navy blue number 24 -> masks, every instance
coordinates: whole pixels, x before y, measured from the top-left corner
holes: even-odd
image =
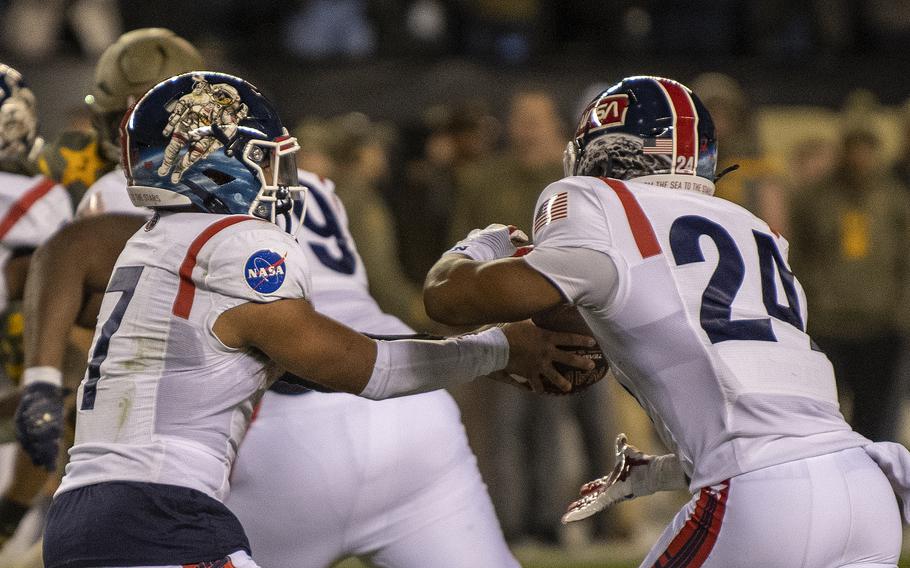
[[[93,410],[97,391],[97,384],[100,378],[100,367],[108,354],[111,336],[119,329],[125,312],[133,296],[143,270],[143,266],[125,266],[116,268],[105,292],[121,292],[121,296],[101,329],[101,333],[96,342],[87,370],[87,375],[83,391],[81,410]]]
[[[769,318],[744,319],[732,320],[730,307],[746,276],[746,267],[741,253],[731,235],[720,225],[701,216],[684,216],[675,220],[670,231],[670,243],[675,263],[680,266],[705,260],[699,242],[700,236],[707,236],[713,241],[718,251],[718,264],[702,296],[700,323],[712,343],[733,340],[777,341]],[[752,230],[758,252],[763,304],[768,315],[804,330],[794,278],[771,236]],[[779,275],[787,301],[786,305],[778,304],[775,274]]]

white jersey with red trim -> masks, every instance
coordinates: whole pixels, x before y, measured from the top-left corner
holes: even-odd
[[[806,300],[801,287],[787,265],[788,244],[761,220],[731,202],[683,188],[691,176],[664,176],[663,183],[677,189],[588,177],[568,177],[547,187],[539,198],[534,224],[535,250],[525,257],[528,263],[549,278],[581,312],[610,361],[614,374],[648,412],[664,442],[678,455],[696,490],[737,475],[786,462],[870,443],[852,430],[840,414],[832,366],[805,332]],[[581,248],[605,254],[616,267],[615,282],[590,274],[590,261],[581,276],[552,268],[556,264],[545,259],[558,249],[568,256]]]
[[[370,294],[366,271],[349,230],[346,210],[335,192],[334,183],[313,173],[299,170],[300,183],[309,188],[304,226],[298,235],[298,240],[312,270],[313,300],[316,309],[359,331],[381,334],[404,334],[412,331],[398,319],[383,312]],[[85,194],[77,209],[76,216],[87,216],[105,213],[113,213],[146,215],[150,213],[149,209],[134,207],[125,190],[127,182],[122,170],[118,168],[96,181]],[[291,231],[296,231],[296,217]]]
[[[300,182],[309,188],[303,229],[298,234],[298,240],[311,268],[314,308],[358,331],[379,334],[401,334],[412,333],[411,329],[398,319],[383,312],[370,294],[366,271],[348,227],[348,217],[343,204],[336,194],[333,182],[309,172],[300,170],[299,175]]]
[[[76,207],[75,217],[79,218],[106,213],[134,214],[148,216],[152,214],[150,209],[134,206],[126,190],[128,183],[122,168],[118,166],[98,179],[89,187]]]
[[[27,248],[35,248],[41,245],[63,225],[71,220],[73,213],[71,201],[67,192],[62,186],[43,176],[29,176],[0,172],[0,242],[6,249]]]
[[[195,213],[165,213],[151,221],[128,241],[116,264],[101,307],[86,374],[78,391],[76,440],[59,493],[82,486],[109,481],[132,481],[177,485],[196,489],[221,501],[228,490],[228,473],[250,418],[254,401],[269,382],[268,361],[262,356],[224,346],[211,330],[220,313],[246,302],[269,302],[285,298],[307,298],[311,287],[306,260],[293,238],[273,224],[250,216]]]

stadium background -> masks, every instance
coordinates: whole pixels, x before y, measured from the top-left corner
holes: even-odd
[[[369,118],[368,131],[384,140],[390,172],[375,189],[392,209],[400,235],[408,216],[400,212],[408,163],[419,158],[436,109],[458,112],[463,103],[477,104],[497,125],[494,152],[506,146],[506,122],[513,94],[524,90],[546,91],[556,103],[565,140],[592,86],[609,84],[628,74],[657,74],[688,82],[705,72],[722,72],[740,85],[755,121],[754,143],[790,192],[797,192],[794,155],[805,140],[821,139],[836,147],[845,131],[861,129],[880,140],[881,168],[898,167],[910,154],[910,77],[910,0],[730,0],[663,2],[656,0],[450,0],[235,0],[179,2],[175,0],[0,0],[0,60],[20,69],[37,95],[45,138],[84,119],[82,103],[91,86],[92,69],[98,54],[123,31],[146,26],[169,27],[201,48],[211,68],[237,74],[257,85],[278,104],[287,125],[360,113]],[[634,567],[643,550],[618,540],[567,542],[564,535],[558,547],[520,540],[515,548],[524,565],[537,568]],[[672,514],[675,501],[643,514],[659,524]],[[404,271],[417,283],[420,271],[404,254]],[[906,420],[900,419],[900,440],[907,443]],[[900,393],[906,395],[905,380],[899,375]]]

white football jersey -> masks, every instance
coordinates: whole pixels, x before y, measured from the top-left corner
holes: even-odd
[[[525,257],[528,263],[547,276],[578,307],[609,360],[616,376],[645,409],[665,443],[678,455],[695,489],[764,467],[870,443],[848,426],[840,414],[832,366],[805,332],[807,299],[787,264],[788,244],[761,220],[732,202],[697,192],[589,177],[568,177],[547,187],[539,198],[534,221],[535,250]],[[583,278],[547,267],[547,251],[561,250],[570,255],[579,248],[601,252],[614,262],[619,276],[612,294],[605,294],[605,280],[587,275]],[[682,188],[687,176],[679,176],[678,185]]]
[[[348,218],[345,208],[335,193],[333,182],[306,171],[299,170],[299,181],[308,188],[304,227],[296,236],[307,260],[313,284],[312,301],[317,310],[361,332],[380,334],[407,334],[413,331],[397,318],[383,312],[369,293],[369,286],[365,269],[348,228]],[[125,189],[127,181],[120,167],[104,176],[91,186],[77,208],[77,216],[93,215],[102,213],[149,214],[149,209],[134,207]],[[298,206],[291,230],[295,231],[297,227],[296,218],[303,209]]]
[[[303,229],[296,236],[307,259],[313,283],[312,301],[317,310],[360,332],[379,334],[407,334],[413,331],[397,318],[383,312],[370,294],[366,271],[349,231],[347,213],[341,201],[334,192],[334,183],[309,172],[299,171],[300,182],[309,188]]]
[[[41,245],[63,225],[71,220],[73,211],[69,195],[62,186],[43,176],[30,176],[0,172],[0,244],[9,249],[24,248],[35,248]]]
[[[0,266],[4,266],[13,255],[16,249],[33,249],[38,247],[51,237],[57,230],[72,219],[73,209],[69,195],[64,187],[43,176],[28,176],[4,172],[0,172]],[[0,312],[6,308],[6,292],[0,295]]]
[[[151,209],[136,207],[132,202],[126,190],[127,180],[122,168],[118,166],[95,181],[86,191],[76,208],[75,216],[79,218],[106,213],[119,213],[151,215]]]
[[[254,401],[268,383],[268,361],[262,356],[224,346],[211,329],[220,313],[245,302],[268,302],[284,298],[308,298],[310,287],[307,262],[293,238],[273,224],[247,215],[217,215],[201,213],[164,213],[133,235],[118,259],[101,307],[87,370],[77,396],[77,431],[65,477],[58,493],[89,484],[116,480],[178,485],[195,489],[221,501],[228,490],[228,472],[251,416]]]

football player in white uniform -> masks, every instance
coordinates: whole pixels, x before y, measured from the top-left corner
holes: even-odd
[[[241,446],[232,474],[232,491],[226,504],[239,516],[260,562],[267,566],[324,567],[345,556],[360,554],[399,568],[433,565],[440,568],[465,566],[498,568],[518,565],[508,550],[463,430],[458,409],[445,391],[375,402],[340,393],[328,395],[279,383],[264,395],[261,410]],[[380,334],[408,334],[413,332],[396,318],[382,313],[368,291],[367,276],[347,226],[347,216],[331,182],[301,171],[301,182],[309,188],[309,211],[298,238],[311,271],[315,309],[359,331]],[[196,51],[164,29],[131,31],[110,48],[98,63],[92,105],[99,126],[113,121],[118,108],[124,111],[143,84],[124,74],[138,68],[122,62],[138,60],[154,49],[169,55],[163,67],[184,66],[197,57]],[[54,290],[61,265],[72,265],[73,251],[95,249],[91,267],[81,264],[59,281],[77,298],[87,292],[72,284],[87,278],[86,288],[105,287],[117,254],[141,222],[122,217],[78,224],[53,244],[61,250],[47,250],[42,262],[57,267],[54,281],[44,278],[41,290]],[[104,213],[149,216],[152,211],[135,207],[125,190],[128,181],[119,167],[90,186],[76,211],[79,219]],[[62,345],[64,323],[58,311],[54,326],[41,326],[46,317],[36,306],[48,302],[34,298],[37,327],[32,339],[34,345]],[[94,327],[93,307],[87,306],[80,318]],[[107,148],[119,147],[115,132],[105,138]],[[403,418],[420,423],[420,428],[404,428]],[[389,522],[390,511],[399,511],[400,523]],[[388,450],[380,453],[369,449],[379,444]],[[300,452],[284,451],[291,447],[302,447]]]
[[[36,157],[41,147],[41,140],[37,137],[38,119],[35,97],[17,71],[0,63],[0,310],[2,323],[4,370],[7,378],[17,382],[21,374],[21,316],[16,303],[22,296],[32,252],[72,218],[72,205],[65,189],[48,178],[36,174]],[[15,456],[14,472],[18,473],[0,498],[0,546],[10,537],[25,514],[34,494],[41,486],[40,480],[32,481],[36,471],[22,452]],[[4,395],[0,401],[0,421],[11,423],[19,392],[14,391]],[[12,432],[12,428],[3,428],[7,432]]]
[[[266,394],[242,443],[231,474],[231,491],[225,503],[240,519],[259,562],[268,567],[324,568],[347,556],[369,557],[373,563],[396,568],[518,566],[507,547],[460,420],[460,414],[449,393],[440,391],[376,402],[341,393],[324,393],[279,381]],[[317,311],[364,333],[405,336],[414,332],[398,319],[382,312],[369,294],[367,275],[349,231],[346,212],[330,181],[301,170],[300,182],[308,188],[308,210],[297,238],[309,265],[313,286],[312,301]],[[65,275],[68,284],[90,278],[104,286],[97,276],[110,273],[117,251],[149,212],[131,205],[118,208],[116,192],[125,193],[126,179],[119,185],[107,182],[91,186],[88,193],[114,217],[76,225],[52,245],[64,247],[40,259],[49,266],[73,265],[74,252],[88,248],[104,250],[107,260],[95,254],[92,267],[74,266],[78,273]],[[46,351],[48,344],[62,345],[61,316],[54,325],[37,327]],[[86,291],[68,286],[66,293],[81,298]],[[56,287],[47,282],[46,294]],[[123,215],[140,216],[133,221]]]
[[[543,190],[533,219],[534,251],[515,259],[507,230],[493,225],[461,242],[441,258],[428,275],[424,292],[428,315],[442,322],[460,325],[519,320],[565,302],[577,307],[602,347],[618,380],[645,409],[672,455],[655,463],[652,457],[622,445],[623,467],[617,476],[582,488],[585,498],[571,508],[567,521],[582,517],[615,500],[688,485],[694,497],[680,510],[641,565],[645,567],[895,567],[901,547],[900,512],[889,480],[906,499],[908,453],[897,445],[884,449],[852,431],[840,413],[831,365],[805,332],[806,298],[787,264],[787,242],[762,221],[735,204],[713,197],[716,146],[711,118],[695,94],[677,82],[654,77],[628,77],[591,101],[566,152],[566,177]]]
[[[296,241],[273,222],[307,192],[298,184],[294,156],[299,146],[282,126],[271,104],[251,85],[233,76],[199,71],[175,77],[154,87],[134,106],[122,123],[123,166],[134,205],[156,208],[158,213],[128,241],[114,268],[103,299],[86,373],[78,391],[76,440],[64,478],[47,518],[43,560],[49,568],[65,567],[218,565],[255,566],[243,528],[222,502],[229,489],[229,470],[257,399],[282,369],[330,388],[378,399],[438,389],[499,370],[531,377],[536,391],[547,381],[565,389],[571,386],[552,366],[562,362],[590,369],[589,362],[556,348],[554,344],[590,345],[591,338],[545,332],[525,323],[440,341],[375,341],[315,312],[310,302],[311,286],[306,258]],[[250,112],[243,120],[221,124],[215,120],[188,133],[194,141],[212,137],[218,142],[189,166],[178,181],[157,173],[168,141],[162,132],[169,119],[168,104],[189,93],[198,81],[231,86]],[[17,416],[17,431],[26,450],[40,463],[52,463],[58,438],[61,405],[59,364],[38,353],[24,374],[25,391]]]

